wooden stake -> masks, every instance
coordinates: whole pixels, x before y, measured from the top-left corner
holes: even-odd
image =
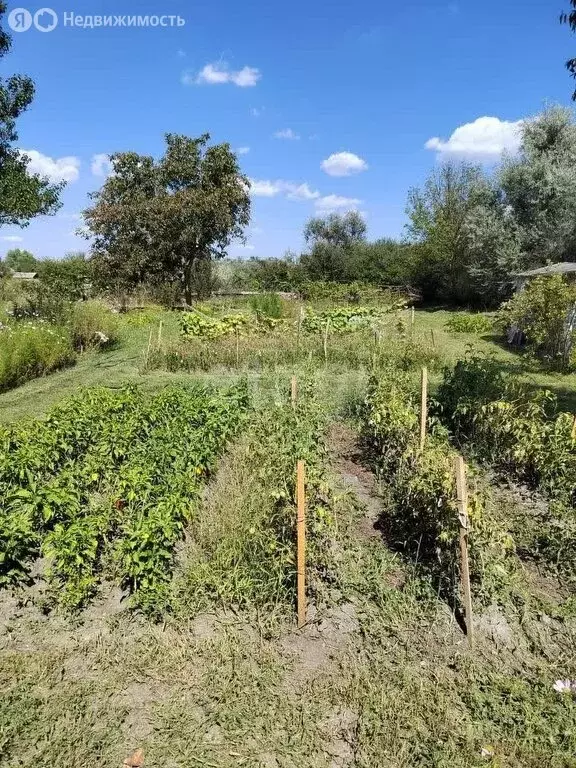
[[[571,435],[573,440],[576,440],[576,417],[575,415],[572,429],[572,431]]]
[[[300,459],[297,463],[297,598],[298,628],[302,628],[306,622],[306,593],[305,584],[306,552],[305,503],[305,463]]]
[[[163,322],[161,319],[159,323],[158,336],[157,343],[158,347],[160,347],[162,339]]]
[[[430,334],[431,332],[431,336],[432,346],[433,350],[436,350],[436,345],[435,334],[433,329],[431,329]]]
[[[291,380],[291,398],[292,408],[296,410],[297,400],[297,379],[294,375]]]
[[[151,349],[153,335],[153,331],[151,328],[149,336],[149,340],[145,356],[144,367],[146,371],[148,369],[149,357]]]
[[[466,468],[462,456],[455,457],[455,469],[457,489],[458,514],[460,526],[461,579],[465,608],[465,615],[467,635],[470,647],[473,647],[473,621],[468,552],[468,494],[466,478]]]
[[[427,368],[423,366],[421,376],[421,400],[420,423],[420,451],[424,451],[426,436],[427,420],[428,410],[427,406],[428,392],[428,379]]]
[[[297,359],[299,356],[300,351],[301,335],[301,330],[304,317],[304,310],[302,306],[300,306],[299,317],[298,315],[297,332]]]
[[[324,335],[324,354],[325,364],[327,367],[328,361],[328,338],[330,323],[330,319],[327,319],[326,324]]]
[[[415,322],[415,309],[413,305],[411,308],[411,325],[414,326]]]
[[[239,340],[240,336],[239,332],[239,328],[235,328],[236,340],[236,367],[239,368],[240,359],[239,346]]]

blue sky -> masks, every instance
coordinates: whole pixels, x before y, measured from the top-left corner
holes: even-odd
[[[10,247],[25,247],[40,257],[59,257],[72,250],[87,248],[86,241],[75,236],[79,213],[87,204],[87,193],[101,186],[106,168],[97,156],[126,149],[156,155],[162,152],[164,132],[178,132],[193,136],[209,131],[214,142],[227,141],[235,148],[249,149],[240,157],[244,172],[254,181],[252,222],[247,247],[232,246],[230,256],[280,256],[287,248],[301,249],[303,223],[314,213],[355,208],[365,213],[371,238],[402,234],[406,195],[442,157],[464,157],[492,164],[502,148],[513,152],[517,144],[517,122],[538,112],[547,103],[569,104],[573,84],[562,64],[576,52],[576,37],[557,21],[563,3],[546,0],[483,0],[406,0],[402,3],[362,0],[352,3],[321,0],[282,3],[259,0],[207,2],[141,0],[136,4],[113,0],[56,2],[50,5],[60,17],[57,28],[46,34],[35,29],[13,34],[13,51],[1,61],[0,75],[23,72],[35,80],[38,94],[29,111],[19,119],[19,147],[33,152],[35,167],[69,179],[59,215],[35,220],[26,230],[7,226],[0,231],[0,256]],[[73,28],[62,24],[64,12],[82,15],[174,14],[186,19],[183,27],[149,28],[119,27]],[[42,5],[24,5],[34,14]]]

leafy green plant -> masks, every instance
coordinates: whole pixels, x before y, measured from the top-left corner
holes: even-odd
[[[27,562],[41,551],[50,561],[49,575],[57,602],[70,609],[82,605],[96,589],[101,574],[106,571],[131,588],[135,603],[148,613],[158,615],[165,605],[166,586],[170,579],[174,547],[182,534],[184,523],[193,516],[198,495],[225,444],[240,427],[249,403],[245,383],[221,393],[201,388],[172,387],[149,398],[133,387],[113,393],[105,389],[87,390],[56,408],[45,421],[7,427],[0,430],[0,581],[17,581],[26,578]]]
[[[453,313],[448,320],[446,324],[449,330],[456,333],[485,334],[493,331],[493,321],[488,317],[481,314],[472,314],[461,312],[463,313]]]

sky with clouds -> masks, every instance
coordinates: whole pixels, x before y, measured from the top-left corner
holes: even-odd
[[[28,228],[4,227],[0,232],[0,256],[14,246],[30,249],[39,257],[57,257],[88,246],[76,233],[90,192],[98,189],[109,173],[109,153],[130,150],[145,154],[161,155],[164,132],[176,132],[196,136],[209,131],[214,142],[228,141],[237,152],[244,172],[252,181],[253,215],[246,245],[234,244],[230,256],[280,256],[288,249],[301,249],[303,224],[311,215],[356,209],[365,214],[371,238],[402,235],[407,189],[422,183],[435,162],[459,157],[491,166],[502,152],[517,151],[519,124],[551,102],[569,105],[573,85],[562,63],[576,52],[576,38],[558,22],[560,8],[546,0],[483,1],[410,0],[395,4],[374,0],[358,0],[353,4],[323,0],[276,3],[261,0],[205,2],[139,0],[137,6],[117,0],[65,2],[50,5],[59,17],[58,27],[46,34],[34,28],[13,35],[13,51],[1,61],[0,75],[24,72],[35,80],[38,93],[29,111],[18,120],[19,146],[31,159],[30,168],[67,183],[59,214],[35,220]],[[63,13],[85,15],[173,14],[186,19],[184,26],[143,28],[121,26],[92,28],[63,26]],[[27,6],[33,14],[40,6]]]

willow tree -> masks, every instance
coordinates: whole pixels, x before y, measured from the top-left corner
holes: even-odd
[[[92,255],[101,275],[106,272],[112,281],[125,287],[153,280],[180,281],[187,304],[191,303],[195,278],[215,259],[223,257],[233,238],[243,240],[243,233],[250,220],[249,180],[241,173],[236,156],[227,143],[209,146],[209,133],[194,139],[182,135],[166,134],[166,152],[160,160],[130,152],[114,154],[110,157],[112,172],[100,190],[92,195],[93,205],[84,212],[87,234],[93,238]]]

